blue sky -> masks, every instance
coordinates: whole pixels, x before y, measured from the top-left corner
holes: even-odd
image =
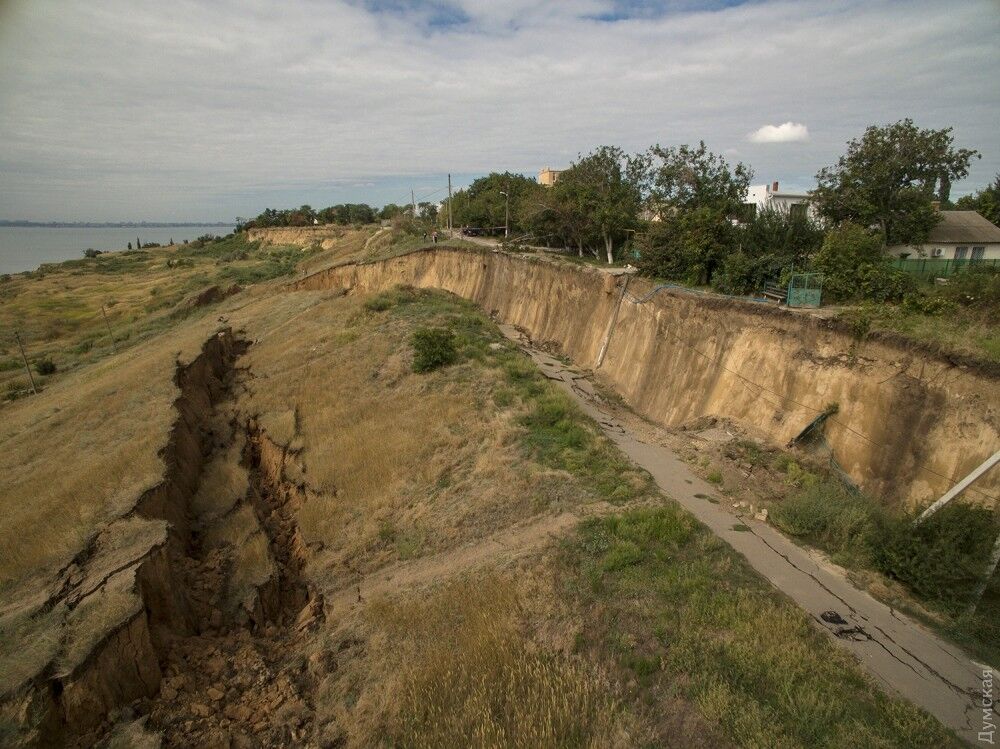
[[[299,0],[127,1],[0,0],[0,218],[103,220],[214,220],[255,214],[266,206],[323,205],[345,201],[400,202],[413,191],[440,197],[450,171],[457,187],[492,169],[534,173],[543,166],[562,167],[597,145],[614,143],[634,152],[655,143],[671,145],[705,140],[710,149],[753,166],[759,182],[779,180],[787,188],[809,188],[818,169],[835,161],[846,141],[871,124],[911,117],[924,127],[954,126],[957,143],[983,151],[968,180],[955,186],[955,196],[983,186],[1000,170],[1000,91],[994,75],[1000,67],[1000,5],[993,0],[913,1],[807,0],[708,1],[540,0]]]

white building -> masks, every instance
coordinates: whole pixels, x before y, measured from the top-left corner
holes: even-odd
[[[797,193],[779,190],[779,182],[775,181],[769,184],[755,185],[749,186],[744,204],[754,206],[754,211],[758,213],[766,209],[770,209],[792,213],[801,212],[811,218],[816,218],[816,213],[810,197],[807,193]]]
[[[1000,229],[976,211],[940,211],[941,220],[930,232],[926,242],[920,245],[899,245],[888,247],[886,251],[892,256],[914,259],[974,260],[985,259],[1000,259]]]

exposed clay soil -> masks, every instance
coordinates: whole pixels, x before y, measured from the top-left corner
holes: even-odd
[[[258,621],[239,622],[226,612],[223,600],[232,562],[229,548],[202,551],[197,542],[203,533],[196,533],[185,581],[198,621],[198,633],[172,642],[162,658],[164,678],[158,696],[139,708],[150,716],[148,727],[163,732],[163,746],[194,747],[232,747],[310,746],[313,729],[312,692],[330,662],[321,657],[308,663],[298,657],[296,645],[322,617],[322,599],[311,596],[301,576],[303,561],[289,498],[297,494],[295,488],[281,485],[282,477],[262,468],[261,443],[267,439],[254,429],[243,454],[250,473],[249,501],[266,536],[272,558],[278,569],[277,580],[259,592]]]
[[[93,713],[55,728],[50,737],[62,736],[60,743],[82,747],[98,744],[117,726],[140,719],[146,731],[159,732],[166,747],[247,747],[316,746],[312,699],[318,680],[337,666],[333,655],[321,651],[306,659],[301,646],[324,616],[322,598],[311,591],[302,576],[306,553],[293,514],[305,499],[305,489],[286,480],[285,465],[293,456],[270,440],[251,418],[240,418],[229,396],[240,373],[234,361],[247,347],[238,342],[222,371],[205,378],[199,361],[179,371],[179,425],[172,443],[184,443],[178,457],[170,452],[166,485],[184,490],[157,490],[136,509],[145,515],[169,519],[171,528],[162,578],[156,596],[140,590],[145,608],[142,632],[151,631],[152,654],[141,658],[127,648],[115,650],[115,669],[134,668],[147,675],[138,689],[90,700]],[[219,525],[249,507],[253,534],[262,533],[267,542],[257,565],[271,574],[234,605],[237,554],[245,543],[207,542]],[[218,458],[240,461],[249,480],[244,495],[224,512],[197,514],[193,499],[205,477],[206,467]],[[97,684],[113,676],[94,673],[76,681]],[[97,657],[89,668],[98,670],[105,666]]]

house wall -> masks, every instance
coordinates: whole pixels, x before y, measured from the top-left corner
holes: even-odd
[[[817,215],[815,207],[805,196],[772,191],[772,185],[763,184],[749,186],[744,204],[756,205],[758,213],[766,208],[770,208],[785,212],[789,211],[792,205],[806,204],[809,217],[815,219]]]
[[[936,259],[949,260],[956,259],[956,250],[961,247],[968,248],[964,259],[971,259],[973,247],[984,247],[983,259],[994,260],[1000,260],[1000,243],[950,243],[938,242],[915,246],[907,245],[897,245],[886,248],[887,254],[893,257],[901,257],[908,254],[908,259]],[[937,249],[941,249],[942,253],[938,256],[933,252]]]

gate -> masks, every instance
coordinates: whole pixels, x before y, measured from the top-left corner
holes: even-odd
[[[815,308],[821,306],[821,299],[823,280],[823,273],[794,273],[789,280],[786,305],[790,307],[811,307]]]

